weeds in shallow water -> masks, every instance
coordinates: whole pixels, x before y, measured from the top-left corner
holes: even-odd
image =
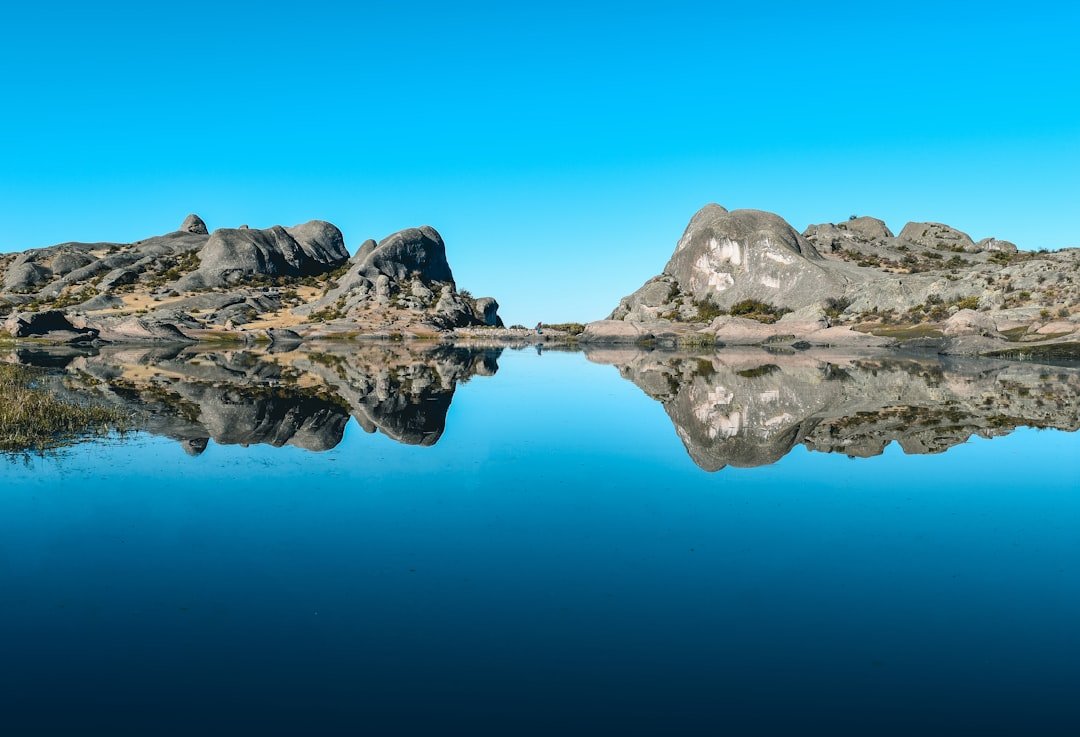
[[[125,413],[108,407],[62,401],[38,384],[41,373],[23,366],[0,364],[0,453],[8,454],[33,452],[38,453],[64,446],[81,437],[105,435],[113,431],[126,429],[129,419]]]

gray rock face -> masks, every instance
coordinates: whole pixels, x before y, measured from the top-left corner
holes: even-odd
[[[722,308],[750,299],[789,309],[801,308],[831,297],[839,297],[860,275],[822,258],[812,244],[777,215],[754,210],[729,211],[717,205],[710,205],[695,214],[660,277],[649,281],[637,292],[624,299],[611,318],[628,320],[688,319],[689,302],[708,302]]]
[[[840,230],[849,232],[864,240],[871,240],[889,238],[894,236],[883,220],[866,216],[860,216],[838,224],[837,226]]]
[[[974,252],[978,250],[970,236],[963,232],[944,224],[929,222],[909,222],[902,230],[898,236],[898,240],[923,248],[935,248],[939,249],[956,247],[968,252]]]
[[[773,214],[754,210],[727,211],[719,207],[709,206],[696,214],[664,270],[664,274],[673,277],[680,288],[700,299],[711,299],[722,305],[765,293],[773,296],[772,304],[786,304],[793,298],[801,305],[808,300],[799,293],[830,293],[842,291],[842,287],[821,268],[822,260],[814,247],[779,217]]]
[[[384,275],[396,281],[402,281],[414,275],[426,282],[441,282],[454,284],[454,279],[446,257],[445,245],[440,234],[428,225],[397,232],[382,241],[365,255],[359,266],[359,272],[371,279]]]
[[[880,245],[894,237],[884,222],[876,218],[865,216],[834,224],[830,223],[811,225],[803,233],[803,237],[810,241],[819,252],[828,253],[869,245]]]
[[[263,230],[255,229],[220,229],[213,232],[199,253],[200,263],[196,271],[178,282],[178,289],[187,289],[224,286],[241,283],[254,277],[303,276],[323,274],[336,268],[349,261],[342,234],[336,227],[324,221],[312,221],[292,228],[276,226]]]
[[[315,315],[328,310],[342,318],[352,318],[372,305],[403,310],[415,315],[415,320],[440,330],[479,325],[501,326],[502,322],[497,313],[499,304],[492,298],[475,299],[457,291],[453,275],[446,258],[445,244],[440,234],[428,225],[398,232],[378,242],[367,240],[352,258],[348,270],[325,296],[300,312]]]
[[[5,291],[19,293],[25,292],[47,283],[52,277],[52,272],[48,269],[31,261],[14,265],[7,270],[4,276],[3,285]]]
[[[206,224],[197,214],[189,214],[182,223],[179,229],[180,231],[194,234],[207,235],[208,231]]]

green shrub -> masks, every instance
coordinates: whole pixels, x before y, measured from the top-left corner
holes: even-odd
[[[851,305],[851,300],[845,297],[840,298],[829,298],[824,301],[824,310],[827,316],[834,318],[839,318],[842,313]]]
[[[695,300],[693,303],[697,310],[696,322],[710,322],[717,317],[727,314],[727,312],[710,300]]]
[[[747,299],[732,305],[729,311],[730,315],[749,318],[765,323],[774,323],[783,315],[791,311],[790,309],[779,307],[753,299]]]

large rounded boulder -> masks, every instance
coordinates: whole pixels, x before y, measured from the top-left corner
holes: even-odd
[[[399,281],[415,276],[426,282],[441,282],[453,284],[454,279],[446,257],[445,245],[441,236],[434,228],[425,225],[418,228],[411,228],[400,231],[384,239],[373,248],[362,249],[357,255],[361,259],[359,271],[372,280],[380,275]]]
[[[965,252],[974,252],[978,250],[972,238],[966,233],[947,225],[933,222],[908,222],[898,236],[898,240],[923,248],[945,250],[961,250]]]
[[[349,257],[340,229],[325,221],[312,221],[289,229],[277,225],[267,229],[237,228],[215,230],[200,251],[200,263],[197,270],[181,281],[180,288],[214,287],[240,283],[254,278],[284,276],[311,276],[328,272],[346,263]]]
[[[661,276],[650,280],[637,292],[624,299],[611,318],[643,321],[658,319],[695,320],[695,305],[708,304],[723,309],[750,299],[778,308],[796,309],[842,295],[851,279],[847,270],[822,258],[812,244],[777,215],[757,210],[729,210],[714,204],[707,206],[694,215]]]

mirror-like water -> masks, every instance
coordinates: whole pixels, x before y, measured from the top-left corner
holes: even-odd
[[[0,724],[12,734],[318,733],[614,733],[883,732],[1064,733],[1080,716],[1080,434],[1080,369],[1036,364],[804,352],[726,351],[705,355],[613,350],[584,353],[375,345],[302,351],[176,349],[22,352],[8,359],[47,368],[40,383],[56,395],[124,409],[134,426],[126,435],[0,460]]]

